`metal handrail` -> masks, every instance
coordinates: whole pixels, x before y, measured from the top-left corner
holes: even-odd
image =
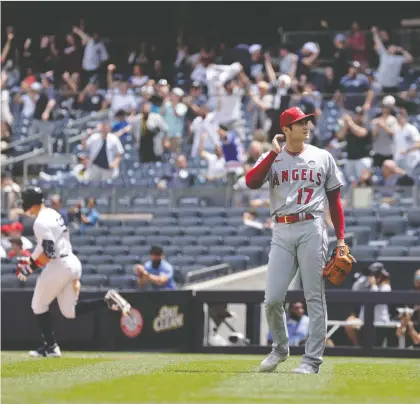
[[[15,164],[22,161],[36,157],[40,155],[45,154],[45,152],[44,148],[40,148],[34,150],[15,157],[5,159],[1,159],[1,161],[0,165],[2,166],[6,166],[11,164]]]
[[[20,145],[23,144],[39,139],[43,138],[45,135],[41,133],[33,135],[22,139],[16,140],[8,144],[4,147],[4,150],[10,149]]]

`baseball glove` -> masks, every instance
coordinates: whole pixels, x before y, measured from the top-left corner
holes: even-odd
[[[354,257],[351,254],[350,248],[346,245],[335,248],[330,259],[327,263],[323,270],[323,274],[324,278],[328,279],[332,284],[337,285],[341,285],[350,273],[353,265],[356,261]]]

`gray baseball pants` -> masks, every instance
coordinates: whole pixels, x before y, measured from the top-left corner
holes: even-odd
[[[310,321],[309,326],[309,335],[305,347],[305,352],[302,362],[307,363],[317,368],[322,364],[324,351],[327,326],[327,317],[324,280],[322,276],[322,270],[327,260],[328,242],[328,236],[323,216],[310,220],[306,220],[291,224],[275,223],[274,227],[268,264],[267,283],[265,294],[265,309],[267,322],[273,338],[273,348],[281,353],[288,353],[288,335],[284,305],[285,297],[289,286],[299,266]]]

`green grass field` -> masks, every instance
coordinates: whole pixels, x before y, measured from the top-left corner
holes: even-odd
[[[30,359],[23,353],[2,352],[2,403],[58,404],[71,403],[85,404],[142,403],[206,403],[210,404],[235,403],[241,404],[260,403],[298,403],[355,404],[420,403],[420,361],[393,359],[327,358],[318,375],[292,375],[289,371],[299,364],[300,357],[292,357],[280,366],[275,374],[259,374],[255,372],[263,357],[227,355],[202,355],[115,353],[64,353],[63,358]]]

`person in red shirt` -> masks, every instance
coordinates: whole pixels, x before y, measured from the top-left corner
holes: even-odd
[[[9,259],[23,257],[28,257],[31,255],[30,251],[23,249],[23,243],[21,239],[22,238],[13,238],[9,241],[11,241],[11,249],[8,253],[8,257]]]
[[[358,61],[361,65],[364,70],[368,67],[368,60],[367,43],[366,36],[364,32],[360,30],[359,22],[353,22],[350,35],[348,38],[348,46],[352,49],[353,53],[353,60]]]

